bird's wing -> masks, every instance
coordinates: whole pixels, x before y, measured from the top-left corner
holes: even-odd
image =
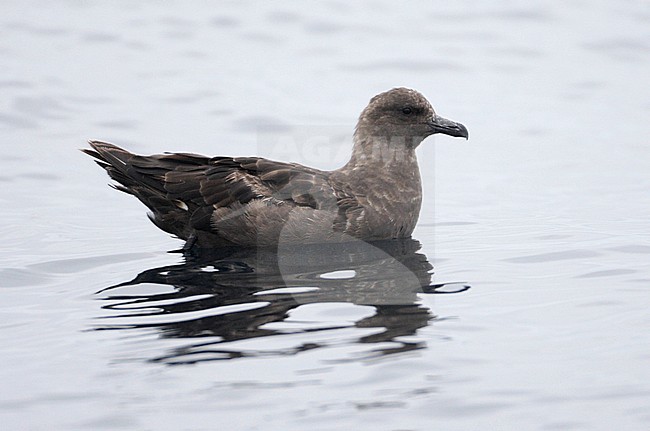
[[[194,154],[178,153],[147,156],[138,156],[113,145],[97,141],[90,141],[93,150],[84,151],[96,158],[99,163],[119,185],[115,186],[119,190],[135,195],[154,212],[153,222],[163,229],[182,237],[187,235],[182,231],[190,227],[202,230],[210,230],[210,218],[215,209],[230,206],[237,203],[246,204],[256,199],[267,199],[270,203],[279,205],[288,204],[319,209],[335,209],[338,199],[328,179],[328,172],[310,168],[294,163],[283,163],[255,157],[218,157],[210,158]]]
[[[199,181],[198,191],[206,204],[218,207],[226,207],[236,202],[244,204],[254,199],[265,199],[318,209],[331,205],[335,197],[328,180],[328,173],[298,164],[278,162],[256,157],[218,157],[212,158]],[[181,172],[174,171],[166,175],[167,189],[170,193],[185,197],[187,192],[183,183],[191,180]]]

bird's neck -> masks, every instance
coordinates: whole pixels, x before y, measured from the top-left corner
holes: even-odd
[[[420,173],[414,148],[405,146],[403,142],[398,142],[376,137],[367,137],[363,140],[355,135],[355,140],[352,155],[349,162],[337,171],[335,175],[351,187],[360,189],[354,191],[359,194],[365,195],[369,198],[380,194],[405,211],[417,214],[420,206],[422,189]]]
[[[357,132],[354,136],[354,144],[351,157],[349,161],[341,170],[351,172],[351,171],[382,170],[384,174],[389,176],[393,173],[399,175],[408,175],[409,172],[418,172],[418,167],[415,149],[418,146],[412,142],[412,138],[401,136],[395,136],[369,135]]]

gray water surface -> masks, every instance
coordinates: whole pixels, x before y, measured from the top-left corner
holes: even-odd
[[[495,2],[483,5],[466,2],[353,2],[26,2],[10,1],[0,4],[0,293],[0,421],[5,429],[28,430],[275,430],[431,430],[501,429],[506,430],[645,430],[650,428],[650,147],[650,11],[647,2]],[[180,151],[218,155],[256,155],[332,169],[347,161],[355,119],[371,96],[398,85],[423,91],[441,115],[466,124],[471,140],[431,137],[418,150],[426,195],[413,241],[388,246],[290,252],[274,257],[238,254],[197,262],[169,252],[182,245],[151,225],[140,202],[107,187],[108,177],[79,150],[88,139],[104,139],[144,154]]]

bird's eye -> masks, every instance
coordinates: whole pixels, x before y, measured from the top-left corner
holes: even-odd
[[[406,115],[410,115],[413,111],[414,110],[410,107],[405,107],[402,109],[402,113]]]

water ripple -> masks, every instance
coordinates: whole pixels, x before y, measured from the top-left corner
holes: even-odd
[[[186,263],[145,270],[132,280],[106,288],[99,292],[109,314],[101,316],[95,330],[134,330],[148,328],[158,329],[165,338],[200,339],[155,357],[152,361],[176,364],[249,357],[292,356],[308,350],[354,344],[370,347],[363,355],[345,359],[350,360],[389,355],[425,348],[425,341],[417,339],[417,331],[437,319],[430,309],[420,305],[419,294],[458,293],[470,288],[463,283],[431,284],[432,267],[425,256],[418,252],[420,245],[418,241],[404,240],[368,244],[363,242],[341,245],[302,247],[298,250],[290,248],[278,251],[230,250],[218,256],[200,257],[186,256]],[[238,347],[241,340],[252,340],[244,347]],[[416,337],[407,341],[402,336]]]

